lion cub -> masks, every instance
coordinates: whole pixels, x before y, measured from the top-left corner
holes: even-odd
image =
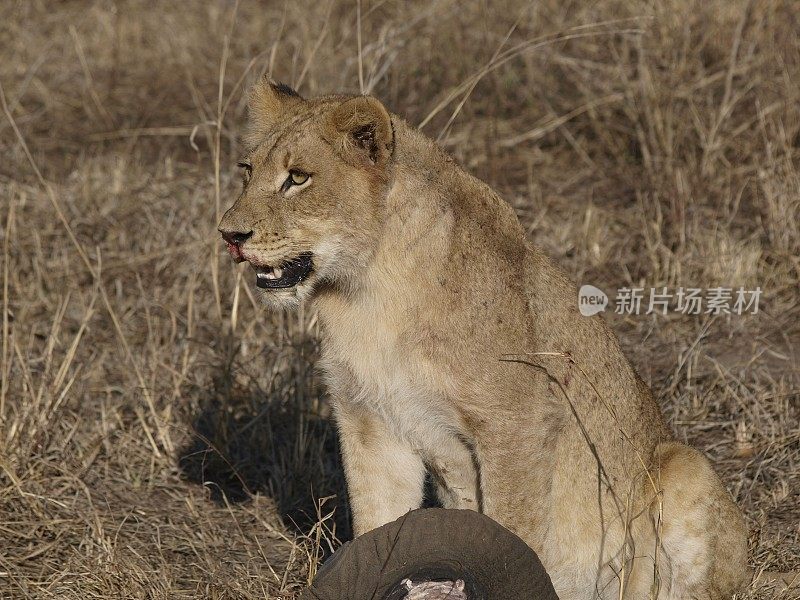
[[[356,535],[386,523],[422,504],[425,473],[431,473],[443,506],[482,511],[522,537],[539,554],[562,600],[596,598],[727,599],[748,580],[745,526],[742,515],[702,454],[674,440],[650,392],[622,354],[618,341],[600,315],[585,318],[578,313],[576,288],[560,268],[529,242],[512,209],[483,183],[465,172],[433,142],[370,97],[337,95],[305,100],[288,87],[264,80],[251,93],[244,190],[219,225],[234,260],[250,262],[264,303],[279,308],[312,301],[324,330],[322,366],[335,409]],[[525,357],[520,363],[502,359],[509,354]]]

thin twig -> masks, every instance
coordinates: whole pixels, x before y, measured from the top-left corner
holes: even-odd
[[[525,52],[547,46],[555,43],[579,39],[625,34],[642,34],[642,29],[622,29],[593,31],[584,31],[587,27],[583,26],[569,29],[567,33],[549,34],[519,43],[498,55],[496,59],[488,63],[453,89],[445,98],[438,103],[418,125],[420,129],[424,128],[433,118],[466,90],[474,87],[476,80],[479,81],[488,74]],[[620,21],[608,21],[600,23],[592,24],[593,29]]]
[[[358,61],[358,72],[360,93],[364,95],[365,91],[363,69],[362,37],[361,0],[357,0],[357,39]]]
[[[0,424],[4,423],[5,411],[5,403],[8,387],[8,380],[10,372],[10,363],[8,343],[9,335],[9,284],[10,246],[10,238],[14,222],[14,213],[15,207],[14,194],[12,193],[9,199],[9,207],[6,221],[5,234],[3,246],[4,259],[3,274],[2,339],[2,371],[0,371]]]

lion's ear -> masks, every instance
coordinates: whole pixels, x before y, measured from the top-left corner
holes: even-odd
[[[343,153],[348,154],[360,162],[382,166],[386,164],[391,156],[394,144],[394,133],[390,115],[381,102],[370,96],[359,96],[343,102],[332,111],[329,118],[329,132],[334,138],[334,143]]]
[[[252,88],[250,92],[248,104],[249,124],[247,134],[247,141],[254,145],[264,138],[270,129],[283,118],[287,109],[296,104],[303,101],[302,97],[290,87],[284,84],[275,82],[265,76],[258,81]]]

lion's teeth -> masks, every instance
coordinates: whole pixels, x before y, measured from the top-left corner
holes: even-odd
[[[258,278],[273,280],[278,279],[282,276],[282,269],[278,268],[279,269],[271,269],[267,271],[260,272],[256,273]]]

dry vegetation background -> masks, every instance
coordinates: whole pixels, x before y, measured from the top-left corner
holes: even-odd
[[[793,0],[537,1],[362,1],[279,2],[5,1],[0,4],[0,74],[6,118],[0,122],[0,227],[2,238],[2,396],[0,400],[0,598],[290,598],[311,577],[321,555],[351,534],[335,437],[313,366],[318,331],[313,312],[276,316],[257,309],[245,278],[224,255],[215,229],[218,215],[239,193],[238,137],[245,110],[241,90],[264,71],[308,94],[366,89],[439,141],[469,170],[492,184],[515,208],[533,238],[579,281],[611,290],[624,286],[744,286],[764,289],[759,315],[741,316],[609,316],[637,368],[654,389],[676,434],[708,454],[749,520],[752,565],[777,570],[800,569],[800,178],[796,168],[800,152],[800,11]],[[790,597],[759,587],[748,598]],[[33,173],[22,137],[46,184]]]

